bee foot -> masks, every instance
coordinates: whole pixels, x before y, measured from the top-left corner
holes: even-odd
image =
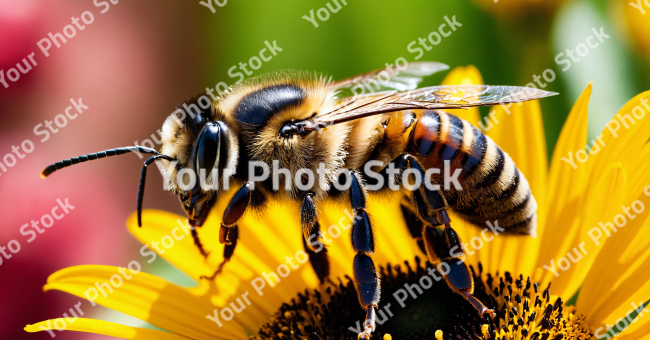
[[[375,322],[376,318],[375,314],[375,310],[377,307],[377,305],[373,303],[367,309],[366,314],[366,318],[363,325],[364,325],[364,331],[360,333],[359,332],[358,339],[370,339],[372,333],[375,329]]]
[[[217,275],[221,273],[223,269],[226,262],[228,262],[227,258],[226,260],[225,258],[219,265],[216,271],[210,276],[206,276],[204,275],[200,276],[200,279],[206,279],[211,281],[215,279],[217,276]]]
[[[363,332],[359,333],[358,338],[359,340],[364,339],[368,340],[369,339],[371,338],[372,330],[372,328],[371,327],[367,327]]]
[[[490,319],[494,320],[497,316],[496,312],[492,309],[487,309],[483,311],[482,316],[482,317],[486,315],[490,317]]]

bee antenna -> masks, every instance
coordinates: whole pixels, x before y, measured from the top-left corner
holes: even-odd
[[[137,212],[138,226],[141,227],[142,225],[141,217],[142,211],[142,205],[144,193],[145,185],[146,178],[148,165],[159,159],[164,159],[170,161],[175,161],[172,157],[162,154],[158,154],[151,157],[146,160],[143,165],[141,173],[137,202]]]
[[[159,152],[151,148],[139,146],[127,146],[129,147],[117,148],[103,151],[63,160],[47,166],[41,173],[41,177],[44,178],[56,171],[72,165],[97,159],[102,158],[125,154],[125,153],[134,152],[146,154],[162,155]]]

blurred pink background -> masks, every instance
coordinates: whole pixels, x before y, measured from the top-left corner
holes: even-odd
[[[54,174],[45,181],[38,175],[47,164],[74,156],[132,144],[137,140],[141,141],[159,129],[165,117],[182,98],[200,90],[196,85],[197,65],[180,63],[202,52],[188,36],[196,36],[198,29],[186,11],[201,10],[200,6],[181,6],[166,0],[164,7],[134,3],[112,5],[104,15],[91,1],[59,2],[31,0],[0,0],[0,69],[8,70],[33,51],[38,65],[7,89],[0,85],[0,159],[28,138],[35,144],[35,150],[4,173],[0,169],[0,209],[3,219],[0,235],[0,245],[5,247],[12,238],[20,242],[21,250],[0,264],[0,339],[51,339],[47,332],[28,334],[21,329],[28,324],[59,317],[81,299],[56,291],[43,293],[42,288],[49,275],[65,267],[86,264],[126,265],[131,260],[141,260],[138,242],[125,230],[125,220],[134,211],[142,161],[132,154],[75,166]],[[36,44],[50,32],[61,32],[64,26],[87,10],[94,14],[94,21],[60,48],[52,47],[49,57],[45,57]],[[71,98],[82,98],[89,109],[44,142],[32,132],[36,125],[63,113]],[[19,232],[21,226],[51,211],[57,199],[68,200],[76,208],[31,242]],[[162,179],[154,168],[150,173],[144,207],[181,212],[177,199],[162,189]],[[109,337],[72,332],[54,333],[61,339],[105,339]],[[106,311],[83,300],[84,318]],[[163,20],[174,16],[173,22]]]

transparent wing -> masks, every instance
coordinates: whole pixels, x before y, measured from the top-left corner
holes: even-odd
[[[410,62],[404,69],[400,70],[395,66],[376,70],[348,78],[330,84],[330,87],[337,91],[338,98],[380,92],[389,90],[406,91],[415,89],[422,80],[422,78],[443,70],[449,69],[449,66],[438,62]]]
[[[326,126],[369,116],[402,110],[419,109],[452,109],[467,108],[477,106],[487,106],[528,101],[556,95],[557,93],[526,87],[479,85],[454,85],[450,86],[434,86],[402,92],[390,91],[340,99],[335,109],[314,118],[312,122],[319,126]]]

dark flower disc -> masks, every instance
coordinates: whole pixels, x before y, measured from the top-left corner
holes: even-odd
[[[377,314],[377,326],[372,339],[528,339],[532,340],[593,339],[593,333],[584,323],[584,317],[576,314],[574,308],[564,306],[561,298],[551,296],[548,288],[542,291],[528,279],[522,277],[514,278],[508,271],[502,276],[482,273],[481,265],[477,274],[472,267],[475,284],[474,295],[488,307],[495,310],[497,316],[493,321],[487,316],[482,317],[464,297],[452,291],[447,285],[439,271],[428,262],[422,263],[416,256],[415,265],[406,262],[402,265],[380,267],[382,297]],[[364,313],[360,306],[352,280],[348,276],[335,282],[330,281],[319,290],[307,290],[283,305],[273,317],[262,325],[258,333],[261,339],[347,339],[356,340],[358,331],[363,329]]]

